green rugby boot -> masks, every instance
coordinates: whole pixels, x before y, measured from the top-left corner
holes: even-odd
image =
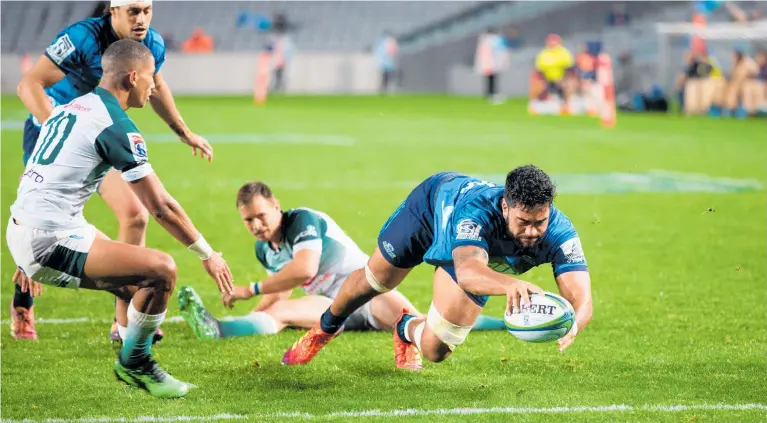
[[[153,396],[159,398],[177,398],[186,395],[195,385],[180,381],[172,376],[164,370],[160,368],[156,361],[150,358],[146,363],[139,367],[134,369],[127,368],[120,363],[120,359],[115,361],[114,372],[118,380],[122,381],[131,386],[146,390]]]
[[[194,289],[187,286],[179,288],[178,297],[178,301],[181,315],[190,327],[197,338],[201,340],[209,340],[221,338],[221,330],[219,322],[206,310],[201,299]]]

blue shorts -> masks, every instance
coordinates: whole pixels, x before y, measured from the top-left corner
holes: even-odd
[[[385,223],[378,236],[378,246],[383,256],[392,266],[405,269],[414,267],[422,263],[427,250],[431,247],[434,237],[434,206],[437,193],[443,183],[462,174],[452,172],[444,172],[429,177],[416,187]],[[479,296],[465,292],[476,303],[483,308],[488,299],[488,296]],[[451,265],[442,267],[451,275],[452,279],[456,281],[455,271]]]
[[[28,118],[25,122],[24,126],[23,137],[23,161],[25,166],[31,156],[35,146],[38,137],[40,133],[40,127],[35,126],[31,118]]]
[[[451,172],[444,172],[429,177],[416,187],[390,217],[380,231],[378,238],[378,246],[384,257],[392,266],[405,269],[414,267],[422,263],[426,251],[431,247],[434,236],[434,203],[439,186],[444,182],[453,178],[459,174]]]

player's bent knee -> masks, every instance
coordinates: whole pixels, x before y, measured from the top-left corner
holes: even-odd
[[[132,229],[144,231],[148,225],[149,221],[149,213],[144,207],[131,207],[130,209],[117,216],[119,224],[124,227]]]
[[[152,270],[156,280],[155,288],[164,291],[174,291],[177,274],[177,267],[175,261],[170,255],[162,253],[154,265]]]
[[[439,343],[435,347],[424,348],[423,352],[421,350],[422,356],[431,362],[438,363],[444,361],[452,354],[453,348],[443,343]]]
[[[471,330],[472,326],[462,326],[454,324],[443,318],[432,302],[429,309],[426,322],[431,331],[447,348],[447,354],[463,343]]]

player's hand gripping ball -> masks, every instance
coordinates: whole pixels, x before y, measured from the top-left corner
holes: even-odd
[[[561,296],[546,291],[544,295],[530,294],[530,304],[523,307],[519,310],[515,310],[511,313],[505,312],[505,323],[508,330],[513,336],[524,341],[540,343],[554,341],[566,335],[573,327],[575,323],[575,313],[571,304]]]

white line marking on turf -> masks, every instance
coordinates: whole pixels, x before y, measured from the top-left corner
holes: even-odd
[[[200,134],[210,142],[215,143],[246,144],[250,143],[299,144],[313,144],[335,146],[353,146],[356,142],[356,138],[347,136],[332,134],[285,133],[216,133],[214,134]],[[173,134],[165,133],[149,133],[143,134],[145,139],[150,143],[172,143],[179,142],[178,137]]]
[[[209,421],[221,421],[232,420],[298,418],[311,419],[326,419],[344,417],[392,417],[442,415],[506,414],[555,414],[588,413],[643,412],[657,412],[670,413],[686,411],[730,411],[767,410],[767,405],[761,404],[704,404],[682,405],[651,405],[633,406],[621,405],[560,407],[547,407],[543,408],[527,407],[462,408],[425,410],[421,409],[403,409],[386,411],[372,410],[334,412],[323,414],[316,414],[297,412],[257,414],[250,415],[230,414],[220,414],[208,416],[174,416],[102,417],[95,418],[23,420],[3,419],[2,423],[62,423],[66,422],[81,423],[152,422]]]
[[[336,134],[287,133],[213,133],[209,134],[200,134],[212,143],[247,144],[249,143],[258,144],[272,143],[277,144],[309,144],[335,146],[343,146],[347,147],[354,146],[357,140],[355,137]],[[142,135],[150,144],[155,143],[172,143],[179,142],[178,137],[171,133],[146,133]],[[24,121],[19,121],[10,120],[0,122],[0,127],[4,130],[15,130],[19,131],[24,129]]]
[[[97,323],[110,324],[114,321],[111,319],[97,319],[92,320],[87,317],[81,317],[79,318],[50,318],[52,319],[39,318],[35,319],[35,324],[66,324],[89,323]],[[172,316],[165,319],[163,323],[176,323],[185,321],[181,316]],[[1,324],[5,325],[10,324],[10,320],[3,320]]]

